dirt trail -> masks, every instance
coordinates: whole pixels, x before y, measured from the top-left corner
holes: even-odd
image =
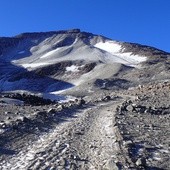
[[[19,153],[10,157],[8,161],[4,161],[1,165],[1,169],[7,170],[8,169],[13,170],[18,169],[51,169],[49,170],[56,169],[96,169],[116,169],[117,167],[115,163],[116,161],[116,154],[118,147],[116,143],[116,139],[113,126],[114,126],[114,118],[115,110],[117,105],[121,101],[109,101],[111,102],[99,103],[89,108],[80,109],[74,116],[74,118],[69,118],[65,121],[57,126],[48,133],[40,134],[39,139],[36,141],[32,140],[27,149],[23,148]]]
[[[114,124],[114,116],[115,110],[117,103],[115,102],[109,102],[111,103],[104,104],[99,106],[93,110],[92,109],[93,114],[90,118],[91,122],[87,121],[83,124],[82,124],[80,129],[83,129],[83,134],[74,138],[74,142],[72,142],[71,148],[75,150],[80,159],[77,162],[79,169],[110,169],[114,169],[116,170],[116,166],[115,162],[117,161],[116,159],[116,155],[118,148],[117,144],[116,143],[116,138],[115,133],[113,128]]]

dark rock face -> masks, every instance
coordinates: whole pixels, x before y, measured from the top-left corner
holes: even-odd
[[[170,53],[166,52],[156,48],[148,46],[135,43],[123,43],[122,47],[123,47],[122,53],[123,52],[132,52],[132,54],[136,55],[147,56],[147,61],[143,62],[142,66],[153,65],[157,65],[157,66],[154,67],[161,69],[159,65],[156,64],[160,64],[159,63],[167,65],[166,63],[168,58],[170,58]]]
[[[17,99],[23,101],[24,101],[25,104],[30,105],[36,106],[41,105],[48,105],[56,103],[48,99],[44,99],[40,97],[34,95],[22,94],[16,93],[12,93],[10,94],[6,94],[2,96],[8,98]]]
[[[83,61],[79,60],[80,61],[73,61],[67,60],[69,61],[65,61],[58,63],[48,66],[42,67],[44,68],[39,68],[34,71],[33,72],[38,76],[61,76],[65,74],[66,74],[66,67],[70,67],[70,66],[74,65],[78,67],[79,67],[78,70],[80,75],[88,72],[92,70],[96,65],[96,63],[92,63],[94,62],[87,64],[83,64]]]
[[[68,34],[73,35],[71,34],[76,34],[80,33],[80,29],[71,29],[73,30],[63,31],[65,30],[61,31],[57,31],[45,32],[26,33],[20,34],[14,37],[0,37],[0,55],[4,52],[10,48],[12,48],[18,45],[19,43],[20,42],[25,39],[39,39],[44,38],[43,39],[54,35],[54,34],[58,35],[56,34]],[[62,46],[66,44],[68,44],[68,42],[72,42],[73,40],[70,35],[70,37],[69,37],[65,39],[61,42],[60,41],[59,45]]]
[[[43,32],[39,32],[27,33],[23,33],[16,36],[14,37],[17,38],[35,38],[43,36],[51,36],[55,34],[69,34],[76,33],[80,33],[80,29],[73,29],[69,30],[65,30],[57,31]]]
[[[116,89],[121,89],[119,88],[126,89],[129,87],[130,82],[128,80],[116,78],[112,78],[114,79],[107,79],[101,80],[103,79],[97,79],[94,84],[95,84],[95,86],[104,88],[108,89],[107,88],[111,89],[109,88],[113,89],[111,88]]]
[[[72,65],[74,63],[71,61],[67,61],[65,62],[66,61],[52,65],[41,68],[36,69],[35,72],[37,75],[45,76],[56,75],[63,75],[65,72],[66,67],[68,67]]]
[[[123,52],[133,52],[131,53],[145,56],[160,56],[160,58],[167,58],[167,55],[170,55],[170,53],[166,52],[156,48],[147,46],[145,45],[143,45],[135,43],[123,43]]]
[[[138,105],[134,103],[130,103],[127,101],[125,101],[119,109],[120,109],[120,112],[125,112],[130,111],[128,112],[142,113],[140,114],[144,113],[159,115],[165,115],[170,113],[170,106],[164,107],[154,108],[156,107],[150,106],[146,106]]]
[[[108,95],[104,97],[103,100],[103,101],[107,101],[111,100],[111,96]]]

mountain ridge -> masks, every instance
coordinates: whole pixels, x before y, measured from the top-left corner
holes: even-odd
[[[20,40],[23,38],[27,38],[27,37],[31,38],[31,37],[35,38],[42,35],[45,36],[51,36],[55,34],[63,34],[74,33],[78,33],[87,35],[92,36],[92,35],[97,36],[108,39],[113,40],[110,38],[106,37],[102,35],[99,35],[84,31],[79,30],[81,29],[75,28],[76,29],[64,30],[54,31],[34,32],[27,32],[19,34],[14,36],[0,37],[0,43],[5,40],[8,40],[9,38],[10,41],[17,40],[15,41]],[[143,48],[148,48],[153,50],[157,50],[163,52],[167,54],[170,54],[170,52],[168,52],[164,50],[162,50],[159,48],[154,47],[154,46],[142,44],[136,42],[132,42],[124,41],[114,40],[114,41],[124,44],[129,44],[133,46],[133,47],[135,46],[139,46]]]

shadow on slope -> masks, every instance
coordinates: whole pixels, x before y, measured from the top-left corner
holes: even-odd
[[[12,150],[3,148],[0,148],[0,155],[14,155],[16,152]]]
[[[66,46],[72,44],[75,40],[80,31],[79,29],[72,29],[74,30],[62,31],[43,32],[37,33],[26,33],[13,37],[0,37],[0,91],[4,91],[23,90],[34,92],[49,92],[61,90],[73,87],[73,84],[63,81],[49,77],[48,73],[51,68],[50,67],[49,67],[43,71],[47,72],[42,75],[33,71],[29,71],[19,66],[12,64],[12,62],[22,59],[27,58],[32,55],[31,47],[37,47],[40,43],[44,42],[43,46],[44,45],[49,44],[49,50],[53,50],[59,47]],[[60,41],[54,44],[53,40],[58,34]],[[58,70],[52,68],[53,71],[59,71]],[[53,42],[50,44],[51,40]]]
[[[63,81],[51,78],[51,77],[40,75],[37,74],[33,71],[29,71],[24,68],[17,66],[14,65],[8,62],[4,63],[1,62],[0,73],[0,90],[3,91],[10,91],[23,90],[33,92],[37,92],[35,93],[42,92],[51,92],[55,91],[62,90],[73,87],[73,84]]]

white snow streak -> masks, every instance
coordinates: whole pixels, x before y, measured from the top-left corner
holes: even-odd
[[[39,58],[44,58],[48,57],[52,55],[60,49],[61,48],[58,48],[54,50],[48,52]]]
[[[111,53],[116,53],[120,52],[121,48],[121,45],[118,44],[112,41],[110,41],[103,43],[104,42],[100,42],[95,45],[94,46],[98,48],[108,52]]]
[[[80,70],[78,70],[79,67],[75,65],[71,65],[73,66],[66,67],[66,71],[76,72]]]
[[[49,65],[49,63],[30,63],[26,64],[20,64],[22,67],[27,68],[34,68],[46,65]]]
[[[113,62],[116,62],[121,63],[127,65],[131,65],[133,66],[142,62],[146,61],[147,57],[137,55],[133,55],[131,52],[127,52],[125,53],[121,52],[122,46],[117,43],[113,41],[109,41],[105,42],[100,42],[94,45],[94,47],[98,48],[106,52],[106,53],[110,53],[113,57],[112,58]],[[115,57],[117,57],[118,60],[117,61]]]

